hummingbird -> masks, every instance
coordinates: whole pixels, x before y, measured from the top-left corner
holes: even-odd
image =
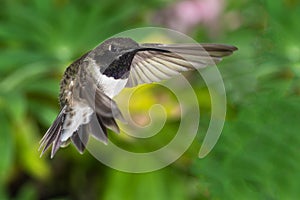
[[[92,50],[86,53],[67,67],[60,83],[60,88],[59,101],[61,109],[58,115],[41,140],[39,150],[42,150],[41,157],[52,144],[51,157],[52,159],[60,147],[65,147],[71,142],[81,154],[84,152],[90,135],[107,145],[107,130],[109,129],[117,133],[120,131],[116,120],[125,121],[116,103],[113,98],[120,93],[122,89],[126,87],[130,88],[141,84],[157,82],[168,79],[185,71],[198,69],[221,62],[223,56],[228,56],[238,49],[235,46],[223,44],[174,44],[144,43],[140,44],[130,38],[123,37],[109,38]]]

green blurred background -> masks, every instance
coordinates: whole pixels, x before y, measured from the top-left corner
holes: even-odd
[[[130,199],[156,200],[165,199],[297,199],[300,195],[300,102],[300,36],[300,2],[296,0],[198,0],[183,0],[179,1],[161,0],[135,1],[131,0],[115,1],[85,0],[1,0],[0,13],[0,199],[103,199],[107,200]],[[59,110],[57,97],[59,92],[59,82],[64,70],[72,61],[110,36],[129,29],[146,26],[156,26],[175,29],[187,34],[199,42],[220,42],[236,45],[240,50],[218,65],[224,80],[228,99],[227,116],[223,132],[217,144],[211,153],[202,160],[197,157],[199,148],[210,118],[210,102],[209,95],[201,76],[187,74],[197,94],[201,111],[201,117],[197,139],[183,156],[174,163],[161,170],[144,174],[128,174],[111,169],[100,163],[87,152],[82,155],[78,154],[73,146],[60,150],[52,161],[48,154],[39,159],[38,144],[39,140],[53,121]],[[172,139],[172,133],[181,121],[177,113],[171,111],[177,106],[171,95],[160,87],[153,86],[145,88],[137,97],[147,104],[137,104],[132,107],[133,117],[139,119],[146,114],[151,103],[157,103],[163,94],[170,98],[164,102],[166,106],[171,106],[168,120],[159,140],[141,145],[124,137],[114,139],[122,146],[137,152],[144,146],[150,149],[162,146],[161,142]]]

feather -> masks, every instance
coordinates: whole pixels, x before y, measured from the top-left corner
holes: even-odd
[[[203,68],[209,65],[213,65],[221,61],[223,56],[227,56],[233,53],[237,48],[233,46],[221,44],[167,44],[169,45],[161,44],[153,44],[149,43],[140,45],[140,49],[136,53],[132,61],[130,73],[126,87],[133,87],[142,84],[146,83],[157,82],[168,79],[174,76],[179,74],[181,72],[196,69]]]
[[[60,145],[59,143],[60,143],[59,139],[62,133],[62,129],[64,122],[65,118],[65,114],[66,106],[64,106],[61,110],[59,114],[45,134],[41,140],[39,150],[43,149],[42,150],[41,156],[43,155],[45,151],[49,148],[52,143],[52,151],[51,156],[52,158],[57,151]]]
[[[103,142],[103,143],[107,144],[107,133],[106,129],[100,120],[99,122],[97,116],[95,113],[91,116],[91,120],[89,124],[88,123],[89,129],[89,133],[96,139]]]
[[[89,134],[88,125],[84,124],[85,125],[81,125],[77,131],[71,136],[71,140],[74,145],[78,151],[82,154],[84,151],[88,142],[89,136]]]
[[[115,132],[119,133],[119,128],[115,120],[115,118],[121,121],[125,121],[120,110],[119,109],[115,101],[106,95],[101,89],[102,88],[97,87],[90,77],[85,77],[84,84],[80,88],[80,98],[86,101],[87,105],[91,107],[95,111],[95,115],[92,116],[88,124],[89,130],[94,137],[106,143],[107,141],[107,128],[108,128]]]

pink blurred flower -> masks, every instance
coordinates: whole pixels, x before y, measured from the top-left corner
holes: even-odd
[[[156,16],[155,21],[159,23],[159,24],[163,24],[170,28],[183,32],[188,32],[197,25],[201,24],[211,29],[215,29],[216,25],[224,7],[224,0],[185,0],[177,3],[172,6],[171,7],[159,12]]]

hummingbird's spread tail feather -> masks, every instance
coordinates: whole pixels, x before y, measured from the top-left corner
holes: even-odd
[[[59,114],[51,126],[41,140],[39,150],[43,149],[41,155],[41,157],[44,153],[51,145],[52,144],[51,158],[53,158],[53,157],[61,145],[61,143],[60,138],[62,133],[63,127],[64,122],[66,114],[65,115],[66,106],[64,106],[61,110]]]
[[[42,150],[41,157],[52,145],[51,156],[52,159],[60,147],[66,146],[70,138],[76,149],[81,153],[83,153],[85,149],[88,142],[89,136],[90,134],[96,139],[107,145],[107,128],[119,133],[119,128],[113,116],[103,115],[100,113],[93,113],[90,117],[90,121],[85,124],[78,125],[79,127],[71,134],[69,138],[62,140],[63,134],[66,130],[64,127],[68,113],[66,112],[66,108],[64,107],[51,126],[41,140],[39,150],[43,149]],[[110,111],[111,113],[114,111]]]

